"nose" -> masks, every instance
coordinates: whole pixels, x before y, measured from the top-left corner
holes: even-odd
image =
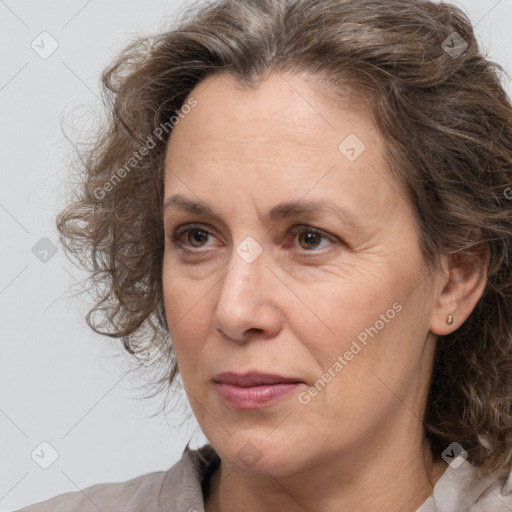
[[[214,328],[224,336],[233,341],[246,342],[255,338],[273,338],[280,332],[282,320],[281,315],[277,302],[279,295],[276,287],[283,285],[268,265],[268,260],[264,251],[253,261],[245,256],[242,251],[238,252],[236,246],[229,261],[228,271],[219,284],[220,290],[214,316]]]

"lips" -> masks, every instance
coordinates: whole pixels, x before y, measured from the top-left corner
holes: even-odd
[[[214,379],[217,391],[224,402],[228,407],[236,409],[257,409],[269,406],[284,398],[294,392],[300,385],[305,383],[296,378],[267,373],[251,372],[241,374],[233,372],[225,372],[216,376]]]
[[[292,378],[274,374],[254,372],[250,372],[242,374],[233,372],[225,372],[215,376],[214,381],[216,382],[234,385],[241,387],[246,387],[277,384],[288,383],[300,383],[303,382],[296,378]]]

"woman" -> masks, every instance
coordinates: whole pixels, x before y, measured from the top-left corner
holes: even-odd
[[[500,83],[496,66],[481,55],[469,20],[453,6],[418,0],[236,0],[190,10],[174,30],[130,45],[103,76],[111,118],[86,157],[80,198],[59,215],[58,226],[68,252],[90,266],[99,300],[87,318],[94,330],[121,339],[128,351],[165,370],[160,384],[164,390],[180,374],[192,410],[210,443],[197,451],[186,448],[181,461],[166,472],[150,473],[126,482],[97,485],[23,509],[27,511],[252,511],[508,511],[512,509],[512,297],[511,293],[512,207],[508,195],[512,165],[512,106]]]

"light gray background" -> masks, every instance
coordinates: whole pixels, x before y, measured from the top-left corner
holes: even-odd
[[[193,419],[180,428],[185,412],[151,417],[159,407],[158,399],[141,401],[135,387],[145,384],[124,372],[130,361],[117,346],[118,342],[91,333],[83,320],[87,304],[68,299],[65,292],[80,277],[59,248],[56,254],[43,263],[31,249],[44,237],[56,244],[54,217],[64,204],[66,169],[65,158],[71,148],[61,132],[61,120],[68,127],[71,120],[87,119],[88,108],[96,101],[100,73],[117,51],[135,35],[163,30],[183,1],[141,0],[56,0],[52,1],[0,0],[0,34],[1,54],[0,81],[1,157],[0,220],[2,239],[0,257],[0,315],[1,320],[0,401],[0,511],[12,510],[65,492],[76,491],[96,483],[126,480],[148,472],[167,469],[179,459],[187,441],[192,437],[192,447],[205,443]],[[512,75],[512,0],[465,0],[456,3],[468,13],[475,25],[480,43]],[[50,33],[60,46],[49,58],[43,60],[30,45],[44,31]],[[47,469],[42,469],[30,455],[45,440],[58,452],[58,459]],[[52,455],[45,446],[38,448],[39,462]],[[46,255],[39,250],[39,258]]]

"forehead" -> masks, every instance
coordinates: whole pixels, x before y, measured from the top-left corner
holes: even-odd
[[[349,125],[353,131],[363,132],[373,127],[374,122],[369,108],[353,95],[342,91],[338,92],[326,85],[321,85],[318,81],[291,74],[272,74],[253,87],[244,86],[226,72],[209,78],[198,84],[188,96],[196,99],[198,105],[185,120],[180,123],[194,129],[196,139],[204,135],[209,139],[217,133],[225,140],[228,136],[236,137],[260,135],[269,138],[281,136],[281,144],[286,142],[284,136],[291,141],[303,138],[310,139],[313,131],[326,138],[325,143],[336,142]],[[371,139],[378,138],[378,134],[374,132]],[[174,129],[170,139],[176,131],[183,131]],[[203,123],[206,117],[209,123]]]
[[[292,75],[272,75],[253,88],[243,87],[227,74],[214,76],[198,84],[188,96],[198,103],[174,128],[169,139],[166,157],[166,197],[176,190],[199,196],[236,188],[239,193],[247,193],[247,197],[265,196],[275,203],[282,201],[285,193],[292,199],[308,194],[308,199],[319,199],[328,194],[335,194],[348,205],[370,200],[377,211],[398,188],[396,184],[389,185],[391,181],[387,168],[383,141],[368,110],[357,104],[349,104],[333,91]]]

